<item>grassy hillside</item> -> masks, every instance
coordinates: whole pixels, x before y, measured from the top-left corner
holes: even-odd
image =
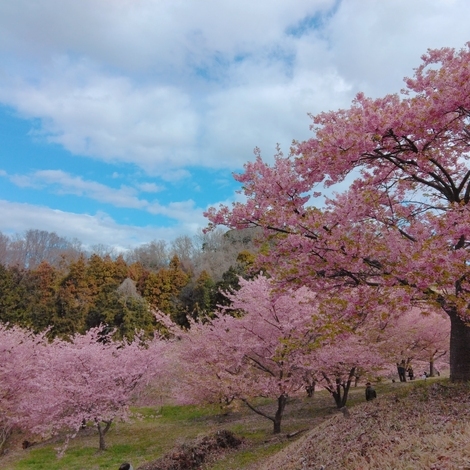
[[[389,470],[443,470],[470,469],[470,384],[453,385],[445,381],[434,382],[428,381],[406,387],[398,383],[396,388],[375,401],[361,404],[351,409],[349,418],[336,416],[318,426],[291,446],[257,468],[261,470],[333,469],[337,468],[362,470],[366,469]]]
[[[365,404],[363,386],[351,391],[349,419],[335,409],[332,398],[324,391],[317,392],[313,398],[303,397],[291,400],[287,408],[281,436],[273,436],[271,423],[241,406],[223,414],[218,407],[180,407],[172,406],[139,408],[141,419],[126,423],[115,423],[107,436],[108,450],[99,454],[97,450],[98,439],[93,429],[86,429],[73,441],[62,459],[57,459],[55,449],[61,442],[40,443],[24,450],[20,446],[26,436],[15,436],[6,455],[0,458],[2,468],[14,470],[86,470],[117,469],[122,461],[129,461],[137,468],[160,457],[179,445],[193,443],[196,439],[219,430],[230,430],[243,439],[242,445],[234,450],[227,450],[205,465],[204,470],[293,470],[326,468],[365,469],[445,469],[470,468],[470,388],[465,385],[455,386],[442,379],[405,383],[384,384],[377,386],[378,400]],[[267,402],[263,405],[268,408],[273,405]],[[287,436],[299,432],[294,438]]]

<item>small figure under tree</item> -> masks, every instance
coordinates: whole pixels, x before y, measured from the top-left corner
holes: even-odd
[[[375,390],[370,382],[367,382],[366,384],[365,395],[366,401],[370,401],[375,399],[377,396],[377,394]]]

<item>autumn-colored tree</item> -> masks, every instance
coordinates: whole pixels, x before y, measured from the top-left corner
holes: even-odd
[[[33,269],[0,265],[0,321],[33,329],[37,332],[46,330],[49,338],[59,337],[65,338],[105,324],[116,332],[116,338],[132,338],[136,331],[144,331],[146,335],[151,336],[156,325],[154,317],[149,308],[148,302],[143,299],[135,285],[137,280],[142,287],[147,273],[139,262],[128,267],[122,256],[114,260],[110,256],[101,257],[95,253],[89,260],[82,255],[57,269],[44,260]],[[174,316],[179,313],[178,295],[187,278],[186,274],[179,269],[176,257],[173,264],[157,275],[154,287],[161,287],[156,292],[164,307]],[[132,286],[132,293],[127,287]]]
[[[145,269],[143,265],[139,262],[133,262],[132,264],[128,265],[128,276],[130,279],[136,283],[140,280],[144,273]]]
[[[94,290],[93,294],[96,295],[103,291],[108,291],[116,289],[127,276],[128,270],[126,263],[121,256],[115,262],[110,256],[100,257],[99,255],[93,254],[88,261],[87,266],[87,276]]]
[[[359,286],[368,286],[367,295],[361,298],[357,308],[368,308],[372,313],[379,302],[391,302],[405,312],[417,302],[438,306],[449,316],[451,324],[450,349],[450,375],[453,380],[470,380],[470,327],[468,322],[470,299],[469,241],[470,233],[470,170],[468,163],[470,136],[470,43],[460,51],[447,48],[427,51],[413,77],[405,80],[407,89],[401,95],[389,95],[376,100],[358,94],[349,109],[327,112],[312,117],[315,136],[304,142],[294,143],[291,155],[285,157],[279,151],[272,166],[265,164],[258,153],[256,161],[246,164],[244,173],[235,177],[242,185],[247,202],[210,210],[207,215],[213,224],[222,224],[232,228],[263,227],[266,236],[272,238],[272,249],[263,261],[276,276],[289,284],[307,285],[322,296],[341,299]],[[322,209],[312,205],[311,197],[320,205],[325,203]],[[325,189],[327,197],[319,199]]]
[[[92,304],[92,292],[90,288],[90,282],[87,273],[87,263],[85,257],[81,256],[75,261],[72,261],[68,267],[68,271],[61,280],[57,296],[57,306],[56,315],[52,322],[51,329],[52,336],[69,336],[78,333],[84,333],[86,329],[86,324],[89,310]]]
[[[51,325],[56,312],[57,295],[58,289],[59,272],[46,261],[42,261],[34,270],[30,271],[32,294],[30,299],[28,316],[30,324],[29,325],[34,331],[38,332],[43,331]]]
[[[180,264],[179,259],[175,254],[171,260],[168,268],[162,268],[156,272],[147,272],[139,282],[138,287],[141,294],[149,303],[153,309],[156,309],[171,316],[176,320],[179,311],[178,296],[182,289],[189,281],[189,276],[185,273]]]

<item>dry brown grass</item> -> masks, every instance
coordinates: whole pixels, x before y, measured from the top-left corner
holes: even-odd
[[[466,384],[455,385],[447,382],[441,383],[425,383],[412,389],[397,389],[396,393],[380,396],[377,400],[355,406],[351,409],[349,419],[339,414],[320,424],[300,439],[257,468],[263,470],[349,469],[354,470],[378,469],[383,470],[445,470],[470,469],[470,386]]]

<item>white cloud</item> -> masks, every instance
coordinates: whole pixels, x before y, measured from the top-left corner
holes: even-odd
[[[135,163],[149,172],[159,174],[193,165],[228,167],[240,164],[219,154],[219,146],[206,146],[215,138],[212,128],[223,133],[237,127],[241,136],[241,162],[258,142],[251,139],[250,102],[233,103],[241,97],[237,86],[248,86],[248,94],[260,77],[267,60],[272,62],[277,75],[265,74],[260,86],[268,79],[272,87],[269,106],[259,106],[257,128],[263,126],[264,112],[279,114],[279,126],[287,122],[292,129],[291,115],[282,117],[283,107],[276,104],[279,79],[283,80],[285,53],[296,53],[281,45],[287,28],[333,4],[333,0],[299,1],[294,8],[288,0],[277,1],[268,7],[262,2],[209,0],[186,2],[160,2],[90,1],[19,0],[15,6],[0,4],[0,26],[6,59],[14,49],[16,60],[12,63],[5,61],[6,80],[0,88],[0,100],[14,108],[25,118],[40,118],[39,134],[75,153],[110,161],[117,160]],[[224,109],[226,126],[209,121],[221,111],[212,108],[214,95],[226,95],[219,103],[230,106]],[[237,65],[240,57],[252,58],[248,69]],[[212,81],[212,76],[217,76],[221,83]],[[252,66],[262,59],[257,68]]]
[[[163,164],[171,164],[170,159],[175,159],[176,166],[191,163],[191,155],[197,131],[198,117],[190,105],[190,98],[183,92],[169,85],[155,85],[136,88],[127,78],[106,76],[88,67],[61,62],[37,85],[20,80],[0,87],[0,100],[13,107],[24,117],[40,117],[43,121],[37,136],[44,136],[49,142],[61,144],[73,153],[92,156],[108,161],[123,161],[135,163],[151,170]]]
[[[468,19],[470,15],[470,3],[465,0],[388,0],[384,2],[373,0],[350,0],[342,2],[337,12],[328,24],[325,33],[328,40],[331,59],[343,77],[358,89],[376,96],[400,91],[404,84],[402,80],[404,76],[411,76],[414,68],[419,65],[421,55],[429,48],[454,47],[461,48],[468,40]]]
[[[59,194],[70,194],[89,198],[104,203],[109,203],[116,207],[122,207],[138,209],[145,209],[148,205],[147,200],[140,200],[137,196],[137,190],[127,186],[122,186],[118,189],[112,188],[103,184],[94,181],[86,180],[78,176],[74,176],[61,170],[40,170],[28,175],[13,175],[9,177],[12,182],[18,186],[40,189],[46,188]]]
[[[184,67],[189,55],[194,63],[205,63],[211,54],[234,55],[271,44],[281,39],[285,28],[296,24],[305,17],[333,5],[334,0],[297,0],[294,5],[290,0],[278,0],[270,2],[243,0],[142,0],[28,0],[0,3],[0,48],[14,50],[16,55],[33,58],[44,63],[52,56],[68,51],[123,69],[131,70],[136,69],[162,72],[169,65],[173,67]]]
[[[192,232],[190,233],[195,233],[206,226],[208,222],[203,216],[203,209],[196,207],[194,200],[186,200],[188,201],[172,202],[165,206],[155,202],[149,205],[148,210],[151,214],[164,216],[178,221],[180,227],[184,228],[185,233]]]
[[[18,0],[0,2],[0,104],[8,105],[20,116],[32,120],[31,137],[62,146],[71,152],[110,163],[127,161],[143,170],[136,172],[147,181],[156,174],[170,187],[173,182],[184,180],[178,202],[166,203],[147,197],[167,189],[150,182],[133,181],[121,166],[109,169],[109,174],[128,183],[117,188],[63,171],[0,170],[0,174],[19,187],[39,188],[84,197],[123,208],[131,208],[170,218],[176,227],[161,232],[167,235],[194,231],[196,226],[206,226],[197,203],[184,193],[189,188],[197,189],[197,182],[190,180],[192,168],[239,169],[245,161],[252,159],[255,145],[269,161],[278,142],[287,154],[292,139],[310,138],[308,112],[315,113],[348,106],[355,93],[361,90],[374,96],[400,91],[403,76],[411,75],[427,47],[462,47],[468,39],[469,0],[278,0],[274,2],[246,0]],[[138,239],[159,238],[158,229],[121,226],[105,215],[92,216],[2,202],[9,218],[3,216],[2,227],[16,226],[18,231],[33,227],[55,230],[62,227],[61,218],[77,230],[74,236],[97,244],[115,240],[123,247],[134,229]],[[222,172],[214,172],[219,180]]]
[[[75,153],[109,161],[132,162],[150,173],[170,178],[187,176],[186,167],[199,165],[218,168],[239,168],[244,161],[252,158],[252,150],[256,145],[272,154],[277,141],[288,147],[292,138],[309,138],[307,113],[347,106],[354,94],[361,89],[374,95],[399,91],[404,75],[410,75],[426,48],[444,45],[462,46],[467,39],[467,20],[470,15],[470,3],[466,0],[387,0],[352,0],[337,2],[330,0],[281,0],[274,2],[239,0],[144,1],[110,0],[17,0],[0,3],[0,57],[3,61],[0,101],[13,107],[24,117],[40,119],[38,135]]]
[[[78,239],[87,247],[100,244],[107,246],[111,244],[121,251],[154,240],[163,240],[170,242],[182,234],[195,235],[205,224],[201,215],[191,219],[189,213],[183,222],[172,227],[147,226],[141,227],[119,224],[103,211],[92,215],[55,210],[47,207],[30,204],[18,203],[0,200],[0,210],[2,214],[0,221],[0,232],[7,234],[21,233],[30,229],[37,229],[56,233],[71,240]]]
[[[253,158],[252,150],[256,146],[261,148],[264,157],[268,158],[275,153],[276,144],[280,143],[285,153],[288,153],[292,139],[305,139],[311,136],[309,126],[311,122],[307,115],[310,112],[317,112],[332,106],[337,106],[352,98],[350,86],[333,70],[312,71],[302,70],[287,82],[275,68],[271,68],[270,82],[274,75],[277,79],[275,83],[266,83],[261,76],[256,83],[248,83],[243,87],[234,88],[230,93],[223,91],[213,94],[210,98],[210,108],[206,121],[206,136],[207,154],[213,156],[215,167],[218,160],[223,159],[227,167],[238,168],[246,161]],[[258,71],[256,65],[243,64],[244,72],[247,76],[256,76]]]
[[[19,186],[47,190],[61,194],[68,194],[91,199],[103,203],[108,203],[115,207],[137,209],[145,211],[151,214],[164,216],[185,226],[190,227],[205,225],[205,220],[202,215],[203,210],[197,207],[193,200],[170,202],[167,206],[155,201],[148,201],[144,199],[139,199],[137,189],[129,186],[122,186],[116,189],[95,181],[85,180],[78,176],[74,176],[61,170],[40,170],[28,175],[5,175],[15,184]],[[161,190],[155,183],[144,183],[136,185],[142,190],[149,192],[157,192]]]
[[[154,183],[140,183],[139,185],[138,183],[138,187],[142,192],[151,193],[156,193],[164,190],[164,187],[158,185]]]

